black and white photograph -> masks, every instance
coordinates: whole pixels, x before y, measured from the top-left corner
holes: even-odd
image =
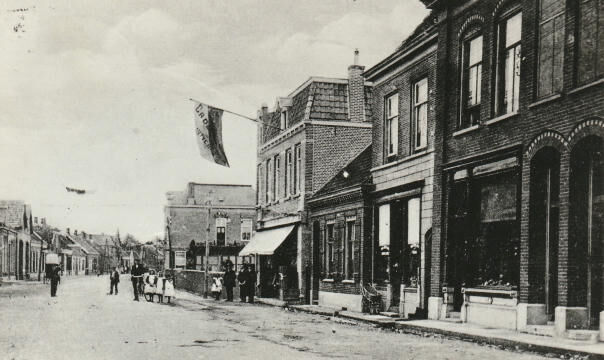
[[[579,360],[604,359],[604,0],[3,0],[0,5],[0,360],[228,359]]]

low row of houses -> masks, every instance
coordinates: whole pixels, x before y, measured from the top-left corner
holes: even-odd
[[[272,109],[263,104],[258,114],[257,183],[253,211],[246,196],[233,201],[240,207],[233,214],[226,194],[193,184],[165,207],[167,239],[181,238],[197,246],[206,232],[217,247],[223,245],[222,231],[242,232],[230,235],[242,249],[235,258],[252,257],[259,272],[260,296],[273,296],[292,301],[365,311],[364,292],[381,294],[383,311],[398,312],[401,316],[473,323],[530,332],[540,326],[550,326],[559,337],[577,329],[604,329],[600,321],[604,308],[603,255],[604,233],[604,59],[599,51],[604,37],[604,11],[598,2],[554,0],[421,0],[431,12],[393,53],[368,70],[359,65],[357,55],[345,79],[313,77],[287,95],[277,98]],[[199,262],[199,252],[188,257],[184,247],[172,252],[177,267]],[[253,215],[251,241],[244,240],[242,226]],[[276,292],[275,274],[283,281]]]
[[[76,275],[95,274],[99,272],[108,272],[110,268],[122,266],[120,237],[103,234],[91,234],[74,230],[72,233],[68,227],[65,232],[48,225],[45,218],[33,217],[30,205],[20,200],[0,200],[0,278],[15,280],[39,280],[44,277],[45,271],[46,255],[52,253],[58,255],[65,275]]]

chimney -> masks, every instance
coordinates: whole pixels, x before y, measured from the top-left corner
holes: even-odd
[[[260,146],[263,142],[264,144],[265,134],[265,130],[264,132],[265,127],[263,125],[264,123],[268,123],[268,106],[266,103],[262,103],[261,108],[261,109],[258,113],[259,120],[258,123],[258,129],[257,133],[258,141],[258,146]]]
[[[365,67],[358,64],[359,62],[359,50],[355,48],[354,57],[354,63],[348,67],[348,76],[349,98],[349,114],[351,122],[365,122],[365,94],[363,74]]]
[[[70,234],[70,228],[66,228],[67,235],[68,234]]]
[[[77,236],[78,234],[78,233],[77,229],[74,229],[74,235]]]

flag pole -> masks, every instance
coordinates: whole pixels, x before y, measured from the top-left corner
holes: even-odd
[[[281,130],[281,128],[276,126],[271,125],[250,117],[241,114],[228,110],[212,106],[213,108],[241,117],[261,124],[264,126],[272,127]],[[192,98],[189,98],[190,101],[198,103],[203,103],[199,101]]]

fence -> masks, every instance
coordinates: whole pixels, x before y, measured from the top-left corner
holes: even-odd
[[[205,272],[198,270],[177,270],[173,270],[174,273],[175,289],[185,290],[198,295],[204,295],[205,291]],[[237,285],[233,290],[235,299],[239,299],[239,288]],[[210,276],[217,275],[223,276],[224,272],[209,272]],[[226,290],[223,286],[223,291],[221,295],[221,299],[226,299]],[[170,273],[170,270],[166,271]]]

